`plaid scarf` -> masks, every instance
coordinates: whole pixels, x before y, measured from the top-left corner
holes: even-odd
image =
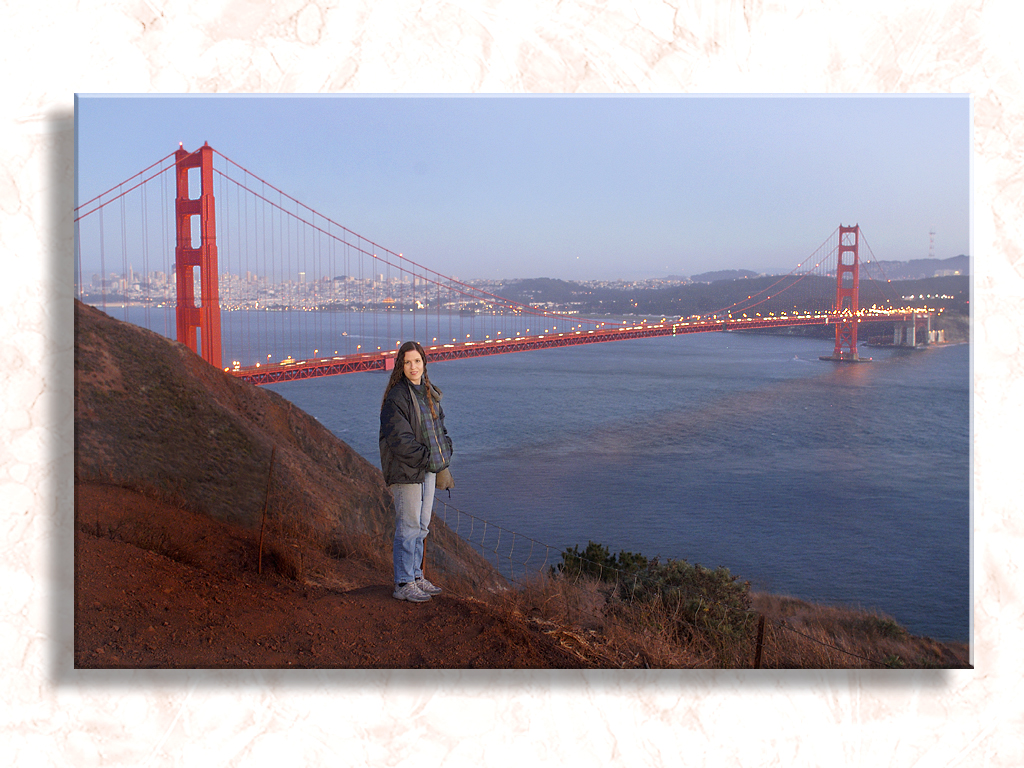
[[[436,419],[432,416],[426,393],[426,388],[424,384],[416,385],[407,382],[414,396],[414,401],[419,417],[417,425],[420,439],[429,447],[429,456],[428,471],[436,473],[448,466],[451,456],[440,419]]]

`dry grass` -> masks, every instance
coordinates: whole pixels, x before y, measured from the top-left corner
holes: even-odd
[[[488,573],[469,572],[447,573],[443,582],[449,593],[486,603],[511,621],[528,625],[556,640],[562,647],[588,665],[606,668],[747,668],[753,666],[756,652],[756,631],[739,638],[696,627],[675,610],[658,603],[632,602],[622,597],[614,585],[586,576],[568,578],[539,573],[519,585],[503,584],[491,569]],[[842,669],[851,668],[967,668],[970,649],[964,644],[949,644],[911,635],[891,618],[878,613],[842,607],[817,605],[790,597],[755,592],[751,596],[753,612],[766,618],[760,666],[764,668]],[[337,531],[309,524],[317,518],[301,502],[271,489],[264,539],[262,566],[295,580],[337,588],[356,586],[338,579],[337,560],[357,563],[364,572],[391,575],[389,537],[353,532],[340,537]],[[143,523],[127,517],[94,534],[129,541],[141,547],[175,557],[180,546],[150,518]],[[108,482],[112,486],[128,487],[142,496],[185,511],[189,505],[181,497],[167,489],[140,484]],[[436,520],[432,537],[457,538],[442,522]],[[452,543],[440,548],[428,539],[428,553],[442,558]]]
[[[570,578],[539,573],[517,585],[496,584],[492,570],[488,579],[477,572],[447,573],[442,582],[448,594],[484,603],[509,622],[544,633],[587,666],[606,668],[750,668],[755,664],[757,621],[752,619],[746,634],[725,634],[695,624],[679,612],[658,602],[634,602],[623,598],[616,586],[588,576]],[[969,665],[969,647],[910,635],[891,618],[875,612],[842,607],[818,605],[787,596],[753,593],[750,600],[754,617],[766,617],[760,664],[762,668],[840,669],[859,668],[963,668]],[[341,590],[359,587],[367,577],[390,579],[391,561],[389,541],[377,535],[351,533],[340,538],[336,532],[309,526],[310,515],[300,501],[275,500],[272,495],[264,538],[262,567],[295,580]],[[124,541],[199,567],[216,552],[176,538],[181,529],[159,524],[164,518],[125,505],[105,517],[105,525],[84,519],[77,523],[97,536]],[[165,489],[137,487],[130,492],[179,510],[174,516],[195,515],[190,531],[209,527],[222,547],[227,538],[234,541],[234,568],[255,570],[257,531],[233,529],[190,511]],[[454,536],[446,527],[443,535]]]
[[[965,643],[946,643],[911,635],[892,619],[879,613],[851,608],[818,605],[788,597],[766,594],[752,594],[753,614],[749,632],[740,637],[698,627],[665,606],[654,603],[631,603],[620,598],[613,586],[588,577],[569,579],[539,574],[512,588],[496,591],[479,589],[468,583],[448,585],[459,593],[470,594],[514,619],[532,624],[554,638],[577,656],[597,666],[615,668],[753,668],[757,649],[757,618],[765,617],[760,667],[784,669],[923,668],[968,668],[970,651]]]
[[[969,668],[969,646],[965,643],[947,643],[912,635],[892,618],[877,612],[839,606],[817,605],[790,597],[762,593],[753,595],[753,607],[767,618],[762,667],[782,668]]]
[[[612,586],[589,577],[570,579],[538,574],[511,588],[496,590],[482,590],[467,584],[445,585],[457,593],[472,592],[474,597],[500,611],[511,620],[525,622],[557,640],[565,648],[590,665],[605,668],[693,668],[714,666],[714,658],[702,638],[678,638],[664,628],[672,621],[647,606],[628,607],[619,601]]]

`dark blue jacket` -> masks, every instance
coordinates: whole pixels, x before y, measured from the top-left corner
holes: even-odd
[[[413,426],[416,422],[416,405],[407,382],[403,380],[388,391],[381,409],[380,420],[379,445],[382,471],[386,485],[423,483],[429,462],[429,448]],[[443,409],[440,404],[441,392],[431,384],[440,425],[451,452],[452,443],[445,426]]]

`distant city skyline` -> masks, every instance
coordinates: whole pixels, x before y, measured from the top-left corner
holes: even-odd
[[[423,306],[422,301],[435,301],[436,295],[424,297],[422,288],[427,282],[407,274],[399,276],[378,273],[359,278],[347,275],[314,277],[300,270],[294,280],[285,278],[276,280],[250,272],[243,274],[221,271],[219,277],[219,303],[224,310],[265,308],[270,304],[295,309],[315,309],[330,304],[341,306],[402,302]],[[83,275],[81,295],[88,303],[120,303],[125,299],[132,304],[166,304],[173,307],[178,299],[174,271],[155,270],[140,272],[130,265],[127,274],[114,270]],[[688,280],[656,278],[642,281],[578,281],[579,286],[592,288],[632,288],[644,290],[686,284]],[[478,278],[468,280],[466,284],[495,293],[504,285],[515,284],[515,280]],[[457,309],[460,303],[477,304],[480,297],[446,294],[444,301]],[[193,275],[195,295],[200,296],[200,278],[198,271]]]
[[[966,96],[681,96],[646,97],[80,96],[76,103],[76,192],[81,202],[117,184],[177,148],[196,149],[205,142],[319,212],[362,235],[448,275],[469,279],[641,280],[730,269],[785,273],[806,257],[840,224],[860,224],[873,258],[900,261],[970,255],[970,99]],[[98,264],[84,263],[83,275],[98,271]]]

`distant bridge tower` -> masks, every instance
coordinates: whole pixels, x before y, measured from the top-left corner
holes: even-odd
[[[177,298],[176,321],[176,338],[217,368],[222,366],[220,309],[218,287],[218,265],[215,226],[215,208],[213,192],[213,150],[208,143],[192,154],[180,147],[175,153],[177,191],[175,205],[176,230],[175,266]],[[189,170],[199,168],[200,193],[197,198],[190,198]],[[195,304],[193,270],[197,266],[200,271],[200,305]],[[194,226],[194,217],[198,217],[198,226]],[[198,243],[195,239],[194,232],[198,233]]]
[[[841,361],[861,362],[857,347],[857,330],[859,321],[857,317],[859,294],[859,225],[848,227],[840,225],[839,242],[837,263],[835,312],[838,316],[836,324],[836,341],[833,355],[822,359]],[[864,361],[871,360],[865,357]]]

